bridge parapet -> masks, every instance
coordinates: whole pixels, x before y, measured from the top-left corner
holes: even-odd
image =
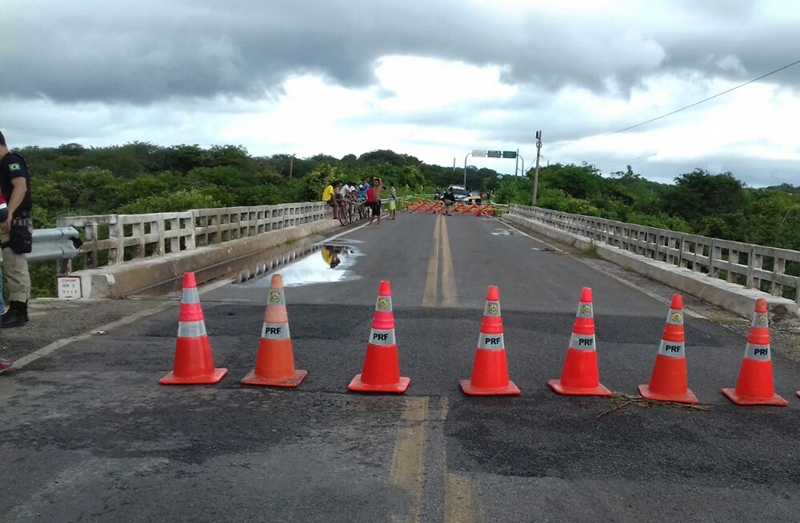
[[[328,217],[328,208],[324,202],[302,202],[276,205],[224,208],[200,209],[179,212],[127,215],[120,214],[66,217],[58,218],[58,227],[73,227],[78,230],[83,238],[81,252],[85,254],[85,268],[92,269],[109,265],[116,265],[148,259],[256,236],[263,233],[320,221]]]
[[[707,275],[711,278],[794,301],[795,309],[800,303],[800,251],[763,246],[719,239],[593,217],[573,214],[535,207],[511,205],[510,213],[595,242],[608,245],[661,262]]]

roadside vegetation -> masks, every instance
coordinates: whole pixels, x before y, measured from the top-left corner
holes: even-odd
[[[87,148],[75,143],[53,148],[29,147],[18,150],[27,159],[33,178],[35,228],[55,227],[57,217],[97,214],[166,212],[202,208],[261,205],[318,200],[325,186],[335,179],[357,182],[374,175],[394,184],[400,196],[425,196],[450,185],[463,183],[464,169],[424,164],[415,157],[384,150],[336,158],[322,154],[303,159],[284,154],[267,157],[252,157],[244,148],[233,146],[202,147],[191,145],[164,147],[138,142],[114,147]],[[800,250],[800,187],[748,188],[731,173],[711,173],[700,170],[677,174],[673,184],[655,183],[629,169],[604,177],[592,166],[554,164],[541,169],[537,205],[552,209],[750,243]],[[532,197],[532,169],[524,176],[504,176],[491,169],[467,167],[467,187],[491,194],[494,203],[530,205]],[[35,295],[53,295],[55,269],[49,264],[32,264]]]

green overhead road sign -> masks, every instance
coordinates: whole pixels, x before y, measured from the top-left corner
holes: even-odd
[[[505,158],[510,158],[512,159],[517,157],[517,152],[515,151],[503,151],[502,153],[502,157]]]

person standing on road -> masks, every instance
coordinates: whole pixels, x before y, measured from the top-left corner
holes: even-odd
[[[6,221],[8,214],[7,205],[1,191],[0,194],[0,224]],[[9,357],[0,357],[0,370],[4,370],[11,367],[13,364],[13,359]],[[4,306],[2,288],[2,271],[0,268],[0,310],[4,310]]]
[[[374,227],[380,227],[380,216],[381,210],[380,193],[382,189],[382,183],[379,178],[375,177],[373,181],[373,185],[366,191],[366,199],[367,205],[372,211],[368,225],[369,226],[373,226],[373,222],[377,216],[377,223]]]
[[[390,182],[390,188],[389,207],[390,215],[389,219],[396,220],[396,190],[394,185]]]
[[[449,187],[443,197],[443,199],[445,206],[445,215],[451,216],[451,209],[455,202],[455,198],[452,187]]]
[[[359,187],[359,198],[362,200],[366,200],[366,194],[370,187],[370,186],[368,178],[365,178],[362,183]]]
[[[0,191],[7,204],[7,216],[0,224],[0,244],[3,256],[3,265],[8,285],[10,302],[8,310],[3,314],[1,323],[3,328],[18,327],[25,325],[29,320],[27,307],[31,292],[31,284],[27,261],[24,255],[31,252],[33,227],[31,218],[32,202],[30,177],[24,157],[9,151],[5,138],[0,131]]]

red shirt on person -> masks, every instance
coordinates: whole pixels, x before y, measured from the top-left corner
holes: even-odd
[[[366,201],[369,203],[373,203],[376,201],[375,196],[375,192],[374,187],[371,187],[367,190],[366,195]]]

